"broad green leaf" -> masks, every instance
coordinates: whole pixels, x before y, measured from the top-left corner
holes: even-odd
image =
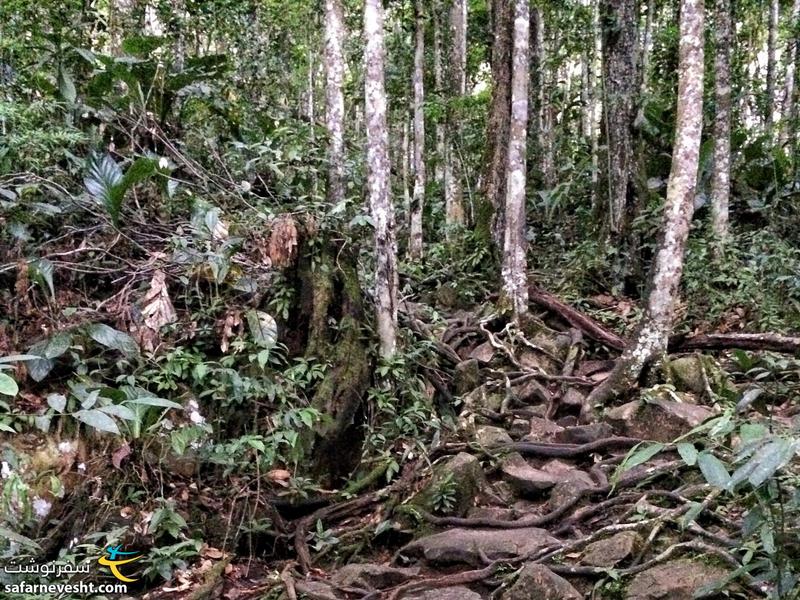
[[[39,550],[40,546],[36,542],[29,538],[21,535],[4,527],[0,527],[0,537],[1,537],[32,549]]]
[[[35,360],[39,360],[42,356],[31,354],[18,354],[16,355],[8,355],[0,358],[0,364],[10,363],[17,362],[22,362]]]
[[[76,88],[72,76],[62,66],[58,72],[57,81],[60,94],[65,101],[70,104],[74,104],[76,100],[77,96]]]
[[[119,435],[120,432],[115,421],[108,415],[101,411],[96,409],[90,410],[81,410],[73,413],[73,416],[80,421],[98,430]]]
[[[275,346],[278,337],[277,324],[274,318],[270,315],[262,311],[254,310],[247,310],[246,317],[250,332],[256,344],[269,350]]]
[[[33,277],[45,284],[50,292],[52,298],[55,298],[54,283],[53,279],[54,269],[54,264],[49,260],[43,258],[30,263],[30,267]]]
[[[750,460],[757,465],[750,475],[748,476],[748,480],[754,487],[758,487],[775,474],[775,472],[787,463],[793,456],[795,449],[795,445],[787,440],[782,438],[778,438],[761,448]]]
[[[125,406],[112,404],[107,406],[98,407],[98,410],[125,420],[133,421],[137,419],[136,414],[129,408]]]
[[[86,329],[91,338],[103,346],[120,351],[127,357],[135,356],[139,353],[139,349],[138,345],[132,337],[107,325],[98,323],[91,325]]]
[[[64,395],[60,394],[53,393],[48,395],[46,400],[49,406],[58,413],[63,413],[67,403],[67,399]]]
[[[622,473],[638,465],[646,462],[651,458],[663,450],[665,444],[655,443],[650,445],[642,447],[638,449],[634,448],[622,464],[620,468]]]
[[[677,450],[679,454],[684,461],[688,466],[693,466],[697,463],[698,452],[695,447],[692,443],[681,443],[677,445]]]
[[[158,171],[158,161],[148,157],[142,157],[135,160],[127,169],[119,185],[122,189],[123,195],[132,186],[150,177]]]
[[[128,404],[134,404],[168,408],[175,408],[179,409],[184,408],[179,404],[165,399],[154,397],[141,397],[133,399],[127,401]]]
[[[773,532],[769,524],[764,522],[760,530],[760,537],[762,546],[764,550],[767,554],[774,554],[776,550]]]
[[[759,423],[745,423],[740,426],[739,435],[743,445],[746,445],[752,443],[761,439],[767,435],[768,431],[767,427]]]
[[[106,208],[115,226],[118,225],[120,209],[123,197],[117,184],[121,182],[123,178],[122,170],[116,162],[107,154],[102,155],[94,154],[87,159],[88,174],[84,179],[84,184],[88,192],[95,200]]]
[[[731,479],[730,475],[722,462],[712,454],[705,452],[701,452],[698,456],[697,462],[700,469],[707,482],[711,485],[725,489],[729,483]]]
[[[694,521],[703,509],[702,503],[696,502],[691,502],[689,510],[685,513],[680,522],[681,527],[685,529],[687,527]]]
[[[16,396],[19,390],[18,386],[16,382],[13,378],[8,375],[4,373],[0,373],[0,394],[11,396]]]

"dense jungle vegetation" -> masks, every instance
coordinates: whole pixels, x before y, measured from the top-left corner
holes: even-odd
[[[4,0],[0,5],[0,599],[146,598],[155,599],[374,600],[800,598],[800,55],[800,0]]]

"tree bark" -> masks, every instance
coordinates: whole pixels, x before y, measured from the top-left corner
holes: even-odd
[[[441,0],[433,0],[433,19],[434,29],[433,33],[434,49],[434,83],[435,93],[440,102],[444,96],[443,50],[442,31]],[[445,125],[440,117],[435,124],[435,138],[436,158],[434,176],[436,182],[443,187],[444,183],[445,141]]]
[[[536,105],[536,129],[539,140],[540,168],[542,175],[542,183],[546,189],[552,189],[556,184],[554,124],[554,108],[551,101],[550,92],[554,86],[550,78],[553,69],[547,69],[547,41],[546,30],[547,26],[542,8],[534,6],[532,10],[533,31],[533,68],[536,82],[534,86],[537,90]]]
[[[365,0],[364,19],[365,59],[365,115],[367,134],[367,188],[374,229],[375,259],[376,263],[375,282],[375,296],[376,318],[381,354],[386,359],[394,355],[396,347],[397,311],[397,280],[395,226],[395,216],[389,187],[390,167],[388,150],[387,105],[384,76],[385,53],[383,28],[384,21],[382,0]]]
[[[674,316],[674,309],[678,298],[686,245],[694,204],[703,116],[704,34],[703,30],[704,14],[703,0],[681,0],[676,137],[672,157],[672,165],[664,208],[664,222],[653,267],[649,295],[645,312],[634,337],[627,345],[610,376],[588,396],[585,406],[584,418],[598,405],[602,405],[637,382],[644,367],[666,351]]]
[[[512,13],[510,0],[492,0],[493,34],[491,63],[492,71],[492,93],[486,132],[486,147],[483,163],[485,167],[482,179],[481,199],[483,208],[476,217],[476,228],[485,232],[485,237],[493,240],[498,250],[502,250],[504,239],[504,216],[506,169],[508,154],[508,140],[510,125],[511,87]]]
[[[715,11],[715,87],[714,91],[716,108],[713,127],[714,153],[714,170],[712,176],[711,204],[712,220],[712,231],[719,248],[723,245],[728,235],[730,180],[730,140],[731,118],[731,48],[732,24],[730,0],[716,0]]]
[[[328,168],[326,193],[328,202],[334,206],[344,202],[344,98],[343,94],[344,70],[343,44],[345,33],[341,0],[325,0],[325,49],[324,53],[326,108],[325,121],[329,139],[328,144]]]
[[[507,165],[506,198],[502,274],[504,299],[512,306],[515,321],[528,311],[526,217],[525,203],[526,195],[526,167],[529,67],[529,0],[514,0],[514,6],[511,99],[511,115]]]
[[[415,44],[413,82],[414,168],[414,184],[411,208],[410,227],[409,256],[414,259],[422,258],[423,251],[423,216],[426,181],[425,149],[424,94],[425,20],[423,0],[415,0]]]
[[[600,8],[603,50],[604,111],[601,125],[603,154],[601,165],[603,176],[601,180],[601,196],[606,198],[608,209],[608,221],[611,234],[617,239],[623,239],[632,219],[630,213],[634,191],[633,184],[633,135],[635,96],[637,86],[636,65],[636,0],[601,0]]]
[[[449,80],[450,103],[446,135],[444,176],[445,196],[445,215],[448,228],[465,224],[465,218],[462,176],[463,172],[456,142],[460,137],[461,131],[460,120],[452,102],[454,99],[463,97],[466,93],[466,42],[467,8],[466,0],[451,0],[449,15],[450,29],[450,57]]]
[[[796,77],[797,67],[800,51],[800,0],[794,0],[791,12],[790,31],[786,49],[786,69],[783,100],[782,104],[783,120],[780,135],[780,146],[785,146],[788,141],[794,137],[792,133],[796,128],[796,122],[797,116],[795,92],[796,88]]]
[[[768,28],[767,66],[766,83],[766,99],[764,120],[766,129],[769,130],[772,126],[774,120],[775,112],[777,65],[777,36],[779,21],[779,15],[780,7],[779,0],[770,0]]]

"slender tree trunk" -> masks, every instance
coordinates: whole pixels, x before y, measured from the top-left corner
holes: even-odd
[[[655,19],[655,0],[647,0],[647,9],[644,32],[641,49],[641,57],[639,73],[640,77],[640,87],[639,91],[640,97],[644,97],[648,87],[649,81],[653,34],[653,30]]]
[[[794,0],[791,11],[790,32],[786,49],[786,69],[783,100],[782,104],[783,118],[780,136],[780,144],[784,147],[789,140],[791,132],[796,126],[796,100],[795,96],[797,67],[800,50],[800,8],[800,0]]]
[[[434,48],[434,80],[435,94],[441,102],[444,95],[443,49],[441,15],[441,0],[433,0]],[[438,118],[435,127],[435,138],[436,158],[434,174],[435,181],[441,186],[444,186],[445,139],[445,128],[441,118]]]
[[[492,0],[493,36],[491,64],[492,70],[492,94],[486,133],[486,148],[483,161],[485,168],[482,178],[481,194],[485,207],[476,218],[476,229],[480,228],[490,235],[499,251],[503,249],[504,237],[504,224],[505,184],[507,175],[508,141],[510,125],[511,93],[512,15],[511,0]]]
[[[770,0],[770,5],[768,27],[767,65],[766,84],[765,127],[768,131],[772,126],[775,114],[776,87],[777,69],[777,34],[779,22],[779,15],[780,7],[779,0]]]
[[[423,0],[415,0],[415,44],[413,82],[413,109],[414,143],[413,153],[414,159],[414,185],[411,209],[410,228],[409,254],[411,258],[420,259],[423,253],[423,216],[426,181],[425,149],[424,94],[425,20]]]
[[[716,108],[713,130],[714,150],[714,170],[712,176],[711,204],[712,220],[712,231],[720,249],[728,235],[728,222],[730,183],[730,141],[731,119],[731,53],[732,21],[730,0],[716,0],[715,11],[715,60],[714,64],[715,76],[715,87],[714,91]]]
[[[599,209],[599,198],[606,195],[598,195],[599,181],[599,135],[600,127],[598,114],[604,114],[604,100],[599,89],[597,74],[602,72],[602,58],[603,54],[602,39],[602,31],[600,25],[600,17],[599,0],[589,0],[592,4],[592,29],[593,47],[591,83],[592,105],[591,157],[592,161],[592,209]],[[600,210],[593,210],[593,213],[601,214]]]
[[[403,196],[403,203],[405,219],[403,226],[410,229],[410,223],[412,196],[410,185],[411,142],[411,127],[408,114],[403,113],[402,125],[400,125],[401,133],[401,148],[398,154]]]
[[[446,223],[449,227],[463,225],[465,220],[462,177],[463,173],[456,142],[460,139],[461,129],[460,122],[457,112],[452,105],[452,99],[463,97],[466,93],[466,39],[467,9],[466,0],[451,0],[449,17],[450,25],[450,54],[449,83],[451,103],[446,134],[445,183],[445,207]]]
[[[534,40],[535,69],[537,78],[538,95],[537,100],[537,129],[540,149],[540,170],[542,174],[543,184],[546,189],[552,189],[556,184],[554,125],[554,109],[550,94],[555,85],[553,71],[547,64],[547,26],[542,9],[534,6],[532,10],[535,29]]]
[[[374,225],[375,258],[376,262],[375,289],[376,320],[381,354],[386,359],[394,355],[396,347],[397,311],[397,282],[395,224],[395,217],[389,185],[390,167],[388,150],[387,105],[384,77],[384,65],[385,61],[383,4],[381,0],[365,0],[364,19],[365,59],[365,114],[367,134],[367,184],[371,213]]]
[[[526,167],[529,71],[529,0],[514,0],[514,5],[511,101],[511,119],[508,149],[504,241],[502,270],[503,294],[512,307],[515,321],[528,311],[527,269],[526,254],[527,247],[526,230]]]
[[[324,59],[326,83],[326,127],[329,139],[328,150],[327,199],[330,204],[336,206],[344,201],[344,99],[343,92],[344,70],[343,44],[345,33],[341,0],[325,0],[325,44]]]
[[[612,235],[619,240],[624,238],[630,221],[633,192],[633,126],[635,117],[634,104],[637,85],[636,68],[636,0],[601,0],[601,20],[603,39],[604,112],[601,125],[604,149],[602,163],[601,194],[607,198],[609,227]]]
[[[609,377],[588,396],[585,406],[584,419],[597,405],[603,405],[611,398],[626,390],[636,383],[644,367],[665,352],[672,326],[684,261],[685,248],[693,212],[703,120],[704,14],[703,0],[681,0],[676,137],[672,157],[672,165],[664,208],[664,221],[652,272],[649,295],[645,311],[636,333],[627,346]]]

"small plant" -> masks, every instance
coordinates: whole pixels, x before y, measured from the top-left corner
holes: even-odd
[[[438,483],[433,493],[432,504],[435,512],[443,514],[448,514],[455,508],[457,485],[453,478],[453,473],[447,473]]]

